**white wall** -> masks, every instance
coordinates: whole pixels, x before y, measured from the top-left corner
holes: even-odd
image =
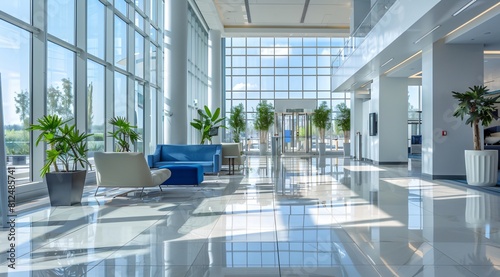
[[[458,102],[452,98],[452,91],[466,91],[470,86],[483,84],[484,59],[483,57],[483,45],[447,45],[441,40],[424,49],[422,56],[422,66],[423,70],[422,87],[422,173],[436,178],[454,176],[465,176],[464,154],[463,149],[472,149],[472,128],[452,115]],[[447,130],[448,136],[442,136],[442,130]]]

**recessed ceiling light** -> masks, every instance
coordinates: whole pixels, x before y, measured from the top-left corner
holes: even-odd
[[[421,41],[421,40],[429,35],[436,30],[442,26],[440,25],[438,25],[436,26],[428,32],[414,42],[414,44],[416,44]]]
[[[395,59],[393,58],[391,58],[388,60],[379,67],[383,67],[389,63],[393,60]]]
[[[469,2],[453,14],[452,16],[456,16],[462,12],[478,0],[472,0]]]

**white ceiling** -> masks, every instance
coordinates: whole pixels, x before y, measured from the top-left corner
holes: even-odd
[[[196,3],[210,28],[221,30],[224,36],[273,36],[348,36],[349,32],[351,9],[350,0],[232,0],[195,0]],[[304,22],[300,21],[304,15]]]

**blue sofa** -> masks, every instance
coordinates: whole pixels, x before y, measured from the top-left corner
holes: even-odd
[[[168,165],[183,165],[198,164],[202,166],[204,173],[219,173],[222,163],[222,148],[221,144],[203,145],[173,145],[165,144],[163,145],[157,145],[157,147],[154,154],[148,156],[148,165],[152,168],[157,168]]]

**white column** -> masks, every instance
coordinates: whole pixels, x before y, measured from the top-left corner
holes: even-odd
[[[424,49],[422,56],[423,77],[422,82],[422,174],[435,178],[464,177],[465,173],[464,149],[472,149],[472,128],[452,115],[458,103],[452,96],[452,91],[466,91],[470,86],[483,84],[484,62],[483,45],[447,45],[441,40]],[[447,136],[442,136],[442,130],[447,131]]]
[[[405,163],[408,161],[407,150],[407,117],[408,97],[407,78],[393,78],[381,76],[374,79],[371,88],[370,112],[377,112],[377,135],[369,137],[368,142],[372,150],[372,159],[376,164],[393,163]]]
[[[165,108],[172,116],[165,118],[165,142],[172,144],[187,144],[187,129],[189,124],[187,114],[187,64],[188,22],[187,11],[188,13],[188,1],[168,0],[165,3],[165,57],[164,61],[165,77]]]
[[[222,109],[223,105],[222,98],[222,82],[221,78],[222,74],[221,51],[221,32],[217,30],[211,30],[209,33],[209,74],[208,101],[211,111],[215,111],[217,108],[221,108],[221,117],[225,116],[224,115]],[[221,128],[219,130],[219,135],[212,138],[212,143],[217,144],[221,142],[222,136],[225,130]]]

